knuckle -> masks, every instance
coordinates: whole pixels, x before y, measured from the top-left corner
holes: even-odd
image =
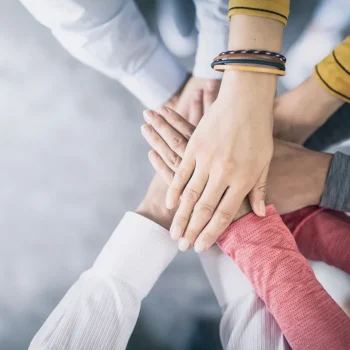
[[[183,196],[186,201],[195,202],[197,202],[200,196],[200,193],[197,191],[191,188],[187,188],[184,192]]]
[[[214,210],[214,209],[211,205],[203,203],[198,203],[198,204],[195,208],[195,210],[201,218],[203,218],[207,219],[212,217]]]
[[[226,225],[225,226],[230,224],[232,220],[232,214],[229,212],[225,210],[219,210],[218,213],[218,221],[222,226]]]
[[[175,167],[178,167],[180,165],[181,161],[181,160],[178,156],[173,153],[170,153],[168,156],[168,160],[171,165]]]
[[[177,150],[178,149],[182,147],[186,144],[185,140],[181,137],[175,136],[177,137],[174,137],[172,141],[172,145],[173,149]]]
[[[234,164],[231,162],[227,162],[224,164],[222,164],[217,167],[217,169],[218,173],[221,178],[226,178],[232,175],[234,171]]]
[[[191,242],[192,245],[196,239],[197,239],[198,235],[199,234],[192,230],[188,230],[186,231],[184,236]]]
[[[182,167],[179,167],[176,171],[176,173],[177,177],[181,179],[182,180],[186,179],[186,169]]]
[[[181,227],[181,228],[185,228],[187,224],[188,220],[188,217],[185,215],[181,213],[179,214],[178,214],[174,220],[174,224],[175,223]]]

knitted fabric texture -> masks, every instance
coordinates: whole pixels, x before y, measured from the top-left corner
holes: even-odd
[[[343,311],[327,293],[316,279],[311,266],[299,251],[293,236],[284,223],[274,207],[271,205],[266,208],[266,217],[262,218],[251,213],[231,225],[219,238],[217,243],[225,254],[232,257],[251,282],[256,292],[262,299],[271,313],[275,318],[286,338],[293,349],[350,349],[350,320]]]
[[[310,206],[282,216],[283,221],[292,233],[296,241],[298,247],[302,254],[308,259],[317,261],[321,261],[334,266],[350,274],[350,218],[345,213],[314,206]]]

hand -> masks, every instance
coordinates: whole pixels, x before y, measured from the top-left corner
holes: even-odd
[[[274,155],[272,160],[268,177],[268,187],[267,204],[274,204],[280,214],[284,214],[297,210],[306,206],[319,204],[323,191],[332,156],[329,154],[310,151],[300,146],[279,140],[275,140],[274,149]],[[183,156],[189,140],[194,131],[194,127],[174,112],[165,115],[164,117],[151,111],[152,115],[150,118],[152,124],[143,126],[143,133],[145,137],[155,150],[149,153],[149,157],[153,167],[169,185],[174,175],[172,160],[174,155],[180,158]],[[238,219],[251,211],[248,200],[245,200],[239,210],[234,220]],[[181,159],[177,159],[178,165]]]
[[[191,76],[186,82],[186,83],[176,95],[165,105],[176,111],[192,124],[196,126],[203,115],[205,110],[214,102],[217,97],[221,82],[221,80],[205,79]]]
[[[345,102],[331,95],[324,89],[323,89],[314,76],[312,76],[296,88],[276,98],[274,108],[274,137],[295,143],[302,144]]]
[[[162,177],[158,174],[156,174],[153,179],[149,187],[146,195],[138,207],[136,211],[138,214],[143,216],[155,222],[163,227],[168,230],[169,230],[172,221],[176,210],[170,210],[165,207],[165,202],[166,192],[168,188],[168,185]]]
[[[230,72],[234,75],[226,75],[226,88],[221,90],[218,98],[205,114],[189,143],[180,166],[177,170],[167,195],[167,207],[172,209],[183,195],[172,225],[172,235],[176,237],[184,236],[180,243],[182,249],[192,246],[198,237],[197,245],[208,247],[214,243],[219,235],[226,229],[233,219],[246,195],[250,192],[249,197],[253,210],[257,215],[265,216],[265,204],[266,180],[273,149],[272,128],[272,108],[274,96],[272,92],[276,82],[274,78],[267,74],[260,74],[258,79],[254,73],[244,72]],[[254,83],[257,78],[262,85],[256,90],[250,90],[250,86]],[[162,113],[170,113],[165,108]]]

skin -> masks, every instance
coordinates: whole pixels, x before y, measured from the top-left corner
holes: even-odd
[[[323,191],[332,156],[329,154],[310,151],[300,146],[275,139],[274,154],[267,183],[268,188],[267,203],[273,203],[278,211],[283,214],[297,210],[306,206],[319,204]],[[142,126],[142,133],[154,150],[149,153],[149,158],[153,166],[165,181],[170,184],[177,167],[186,151],[190,139],[194,133],[195,127],[189,123],[176,113],[170,110],[163,115],[148,111],[150,124]],[[217,240],[216,234],[191,240],[190,248],[193,244],[196,251],[201,252],[209,248]],[[237,212],[234,221],[252,211],[249,202],[245,199]],[[172,239],[179,240],[179,250],[185,250],[181,245],[181,237],[172,235]]]
[[[184,250],[199,236],[205,241],[207,236],[216,237],[227,228],[234,218],[247,194],[254,212],[261,216],[265,216],[265,205],[266,181],[273,150],[272,126],[273,108],[277,77],[271,74],[233,71],[226,71],[224,75],[218,97],[205,113],[199,125],[189,143],[180,166],[177,169],[167,194],[166,205],[170,210],[178,204],[181,195],[181,202],[175,214],[172,235],[182,238],[180,244]],[[265,49],[278,52],[282,46],[283,24],[271,19],[242,15],[232,16],[230,23],[230,32],[229,49],[245,48],[250,49]]]
[[[189,76],[189,78],[181,88],[166,105],[167,106],[176,111],[186,119],[190,121],[193,125],[197,125],[199,121],[202,117],[205,109],[211,105],[217,97],[221,83],[221,80],[207,79],[197,77]]]
[[[291,90],[275,99],[274,108],[274,137],[299,144],[303,144],[318,128],[324,124],[331,115],[343,105],[343,101],[329,94],[319,83],[313,75],[295,89]]]

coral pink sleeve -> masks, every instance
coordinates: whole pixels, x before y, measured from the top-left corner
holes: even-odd
[[[337,267],[342,270],[350,274],[350,218],[345,213],[314,206],[310,206],[282,216],[282,219],[293,235],[297,243],[299,249],[307,259],[318,260]]]
[[[267,207],[267,217],[260,218],[253,214],[249,214],[231,225],[220,237],[217,243],[226,255],[231,256],[252,283],[256,292],[264,301],[267,307],[276,320],[292,348],[296,350],[301,349],[350,349],[350,320],[342,310],[327,293],[316,279],[311,266],[298,250],[295,240],[274,207],[271,205]]]

